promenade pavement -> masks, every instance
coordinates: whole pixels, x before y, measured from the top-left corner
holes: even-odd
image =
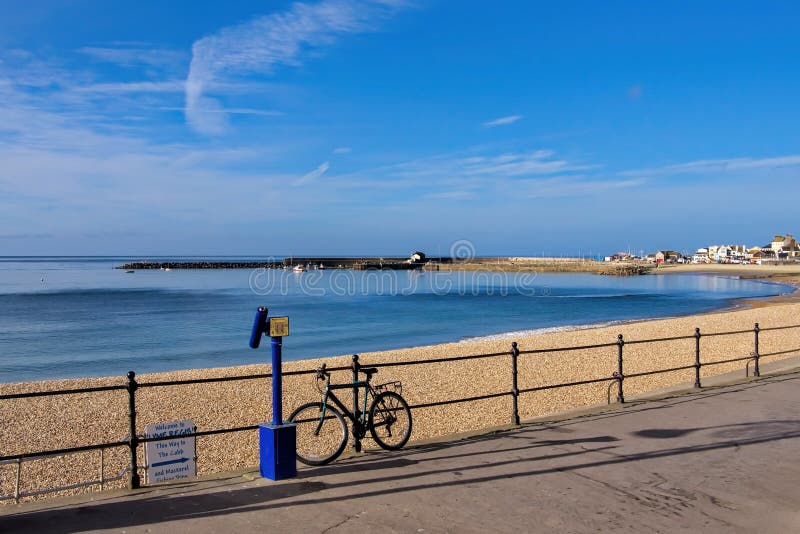
[[[372,452],[316,468],[300,468],[299,478],[274,483],[249,472],[124,492],[115,492],[65,500],[51,500],[0,508],[0,533],[123,532],[127,533],[300,532],[322,533],[397,532],[705,532],[800,532],[800,373],[795,371],[730,386],[716,387],[660,399],[634,402],[618,408],[562,421],[527,425],[519,428],[449,442],[413,446],[396,453]]]

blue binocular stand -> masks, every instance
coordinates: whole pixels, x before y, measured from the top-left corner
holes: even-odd
[[[250,340],[250,348],[259,348],[262,335],[268,334],[271,338],[272,358],[272,408],[273,418],[272,423],[259,424],[260,470],[261,476],[273,480],[280,480],[297,476],[296,461],[296,428],[294,424],[282,422],[282,378],[281,363],[282,339],[284,335],[288,335],[288,317],[269,318],[267,307],[259,307],[256,313]]]

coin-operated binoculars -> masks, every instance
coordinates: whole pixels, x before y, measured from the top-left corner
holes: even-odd
[[[282,419],[282,375],[281,366],[282,338],[289,335],[289,317],[268,317],[268,308],[259,306],[256,313],[250,340],[250,348],[259,348],[262,335],[268,334],[271,338],[272,358],[272,423],[259,424],[260,472],[263,477],[273,480],[278,480],[295,477],[297,473],[296,466],[296,426],[291,423],[284,423]]]

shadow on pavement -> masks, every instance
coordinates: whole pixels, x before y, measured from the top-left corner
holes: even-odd
[[[703,433],[703,443],[673,447],[666,447],[625,455],[615,452],[620,438],[606,435],[569,439],[537,440],[535,436],[546,427],[534,426],[447,443],[412,447],[389,456],[370,453],[329,466],[300,470],[301,479],[273,484],[259,484],[249,487],[202,493],[186,485],[182,494],[135,494],[116,501],[93,503],[78,507],[50,509],[20,513],[0,517],[0,532],[79,532],[88,529],[111,529],[289,507],[307,506],[466,484],[476,484],[503,479],[527,477],[642,461],[770,442],[800,438],[800,420],[778,420],[684,429],[656,428],[631,432],[632,436],[654,439],[647,442],[660,444],[697,432]],[[460,448],[476,444],[509,443],[508,438],[528,441],[520,446],[477,451],[457,452]],[[664,403],[648,407],[637,407],[621,412],[656,410],[689,401],[685,399],[671,399]],[[507,454],[525,450],[543,452],[538,455]],[[598,459],[583,460],[590,453],[603,453]],[[471,457],[475,460],[458,463],[451,460]],[[691,397],[699,401],[704,395],[699,391]],[[327,476],[331,481],[310,480]],[[487,474],[492,468],[501,471]],[[705,395],[721,395],[725,391]]]

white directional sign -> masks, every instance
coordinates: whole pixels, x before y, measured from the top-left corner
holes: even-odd
[[[145,426],[145,438],[170,438],[162,440],[145,443],[145,451],[147,467],[147,480],[151,483],[192,477],[196,476],[195,443],[195,437],[185,435],[194,433],[195,426],[192,420],[183,420]]]

